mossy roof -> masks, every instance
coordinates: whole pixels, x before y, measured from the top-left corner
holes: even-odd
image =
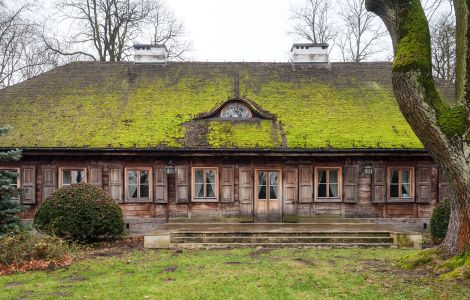
[[[10,125],[14,128],[7,136],[0,138],[0,147],[40,148],[141,149],[309,149],[423,149],[422,145],[403,117],[394,98],[391,86],[391,65],[387,63],[332,63],[329,69],[312,66],[296,66],[286,63],[221,63],[171,62],[165,65],[124,63],[75,62],[60,67],[19,84],[0,91],[0,126]],[[274,117],[273,118],[236,121],[213,118],[201,119],[197,117],[216,109],[228,99],[238,94]]]

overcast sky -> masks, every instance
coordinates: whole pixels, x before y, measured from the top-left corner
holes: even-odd
[[[302,41],[289,34],[289,24],[290,8],[303,2],[303,0],[166,0],[167,4],[184,23],[189,37],[193,43],[193,51],[188,55],[192,60],[207,61],[288,61],[291,43]],[[391,56],[391,49],[390,40],[388,36],[379,45],[383,51],[370,59],[374,60],[385,60]],[[339,53],[335,52],[331,54],[331,60],[340,60]],[[332,14],[333,21],[339,25],[341,21],[337,15]],[[46,7],[51,7],[55,0],[44,0]]]

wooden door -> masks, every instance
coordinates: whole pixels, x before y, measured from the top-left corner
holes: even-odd
[[[281,181],[281,172],[278,170],[257,170],[255,176],[255,181],[256,185],[255,192],[255,202],[256,220],[261,221],[280,222],[282,215],[282,206],[280,193],[281,189],[280,185]]]

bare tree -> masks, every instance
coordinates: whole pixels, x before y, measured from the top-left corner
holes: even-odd
[[[377,21],[376,17],[371,13],[366,10],[364,0],[346,0],[341,3],[339,14],[345,23],[343,27],[344,31],[341,36],[339,43],[339,49],[340,49],[343,61],[358,62],[366,60],[375,54],[383,50],[376,46],[383,37],[387,36],[387,32]]]
[[[38,25],[27,16],[27,13],[31,12],[34,6],[30,4],[24,4],[17,7],[8,8],[3,5],[0,14],[0,88],[13,84],[32,77],[41,73],[53,67],[57,64],[57,58],[50,52],[45,49],[42,44],[38,34]]]
[[[451,12],[441,14],[435,19],[436,21],[432,22],[430,27],[431,37],[431,50],[433,65],[433,75],[438,78],[450,81],[455,81],[455,60],[456,56],[455,25],[455,21]]]
[[[56,27],[60,22],[67,22],[71,29],[64,38],[57,34],[52,35],[48,34],[50,26],[45,25],[44,41],[48,48],[64,56],[79,56],[97,61],[123,61],[129,56],[131,47],[138,37],[143,35],[147,26],[151,23],[154,31],[151,42],[166,43],[173,52],[173,56],[181,55],[186,51],[177,47],[182,45],[179,40],[184,29],[176,20],[163,3],[157,0],[58,0],[57,6],[59,11],[57,17],[57,21],[52,24]]]
[[[334,27],[329,16],[331,9],[331,1],[327,0],[305,0],[301,6],[291,8],[291,20],[294,24],[290,33],[299,37],[299,38],[307,40],[314,43],[327,43],[334,44],[335,40],[337,36],[337,32]]]

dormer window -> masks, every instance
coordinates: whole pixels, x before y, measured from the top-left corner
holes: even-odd
[[[251,110],[248,107],[241,103],[228,103],[222,110],[220,114],[221,119],[222,118],[251,118],[252,116]]]

